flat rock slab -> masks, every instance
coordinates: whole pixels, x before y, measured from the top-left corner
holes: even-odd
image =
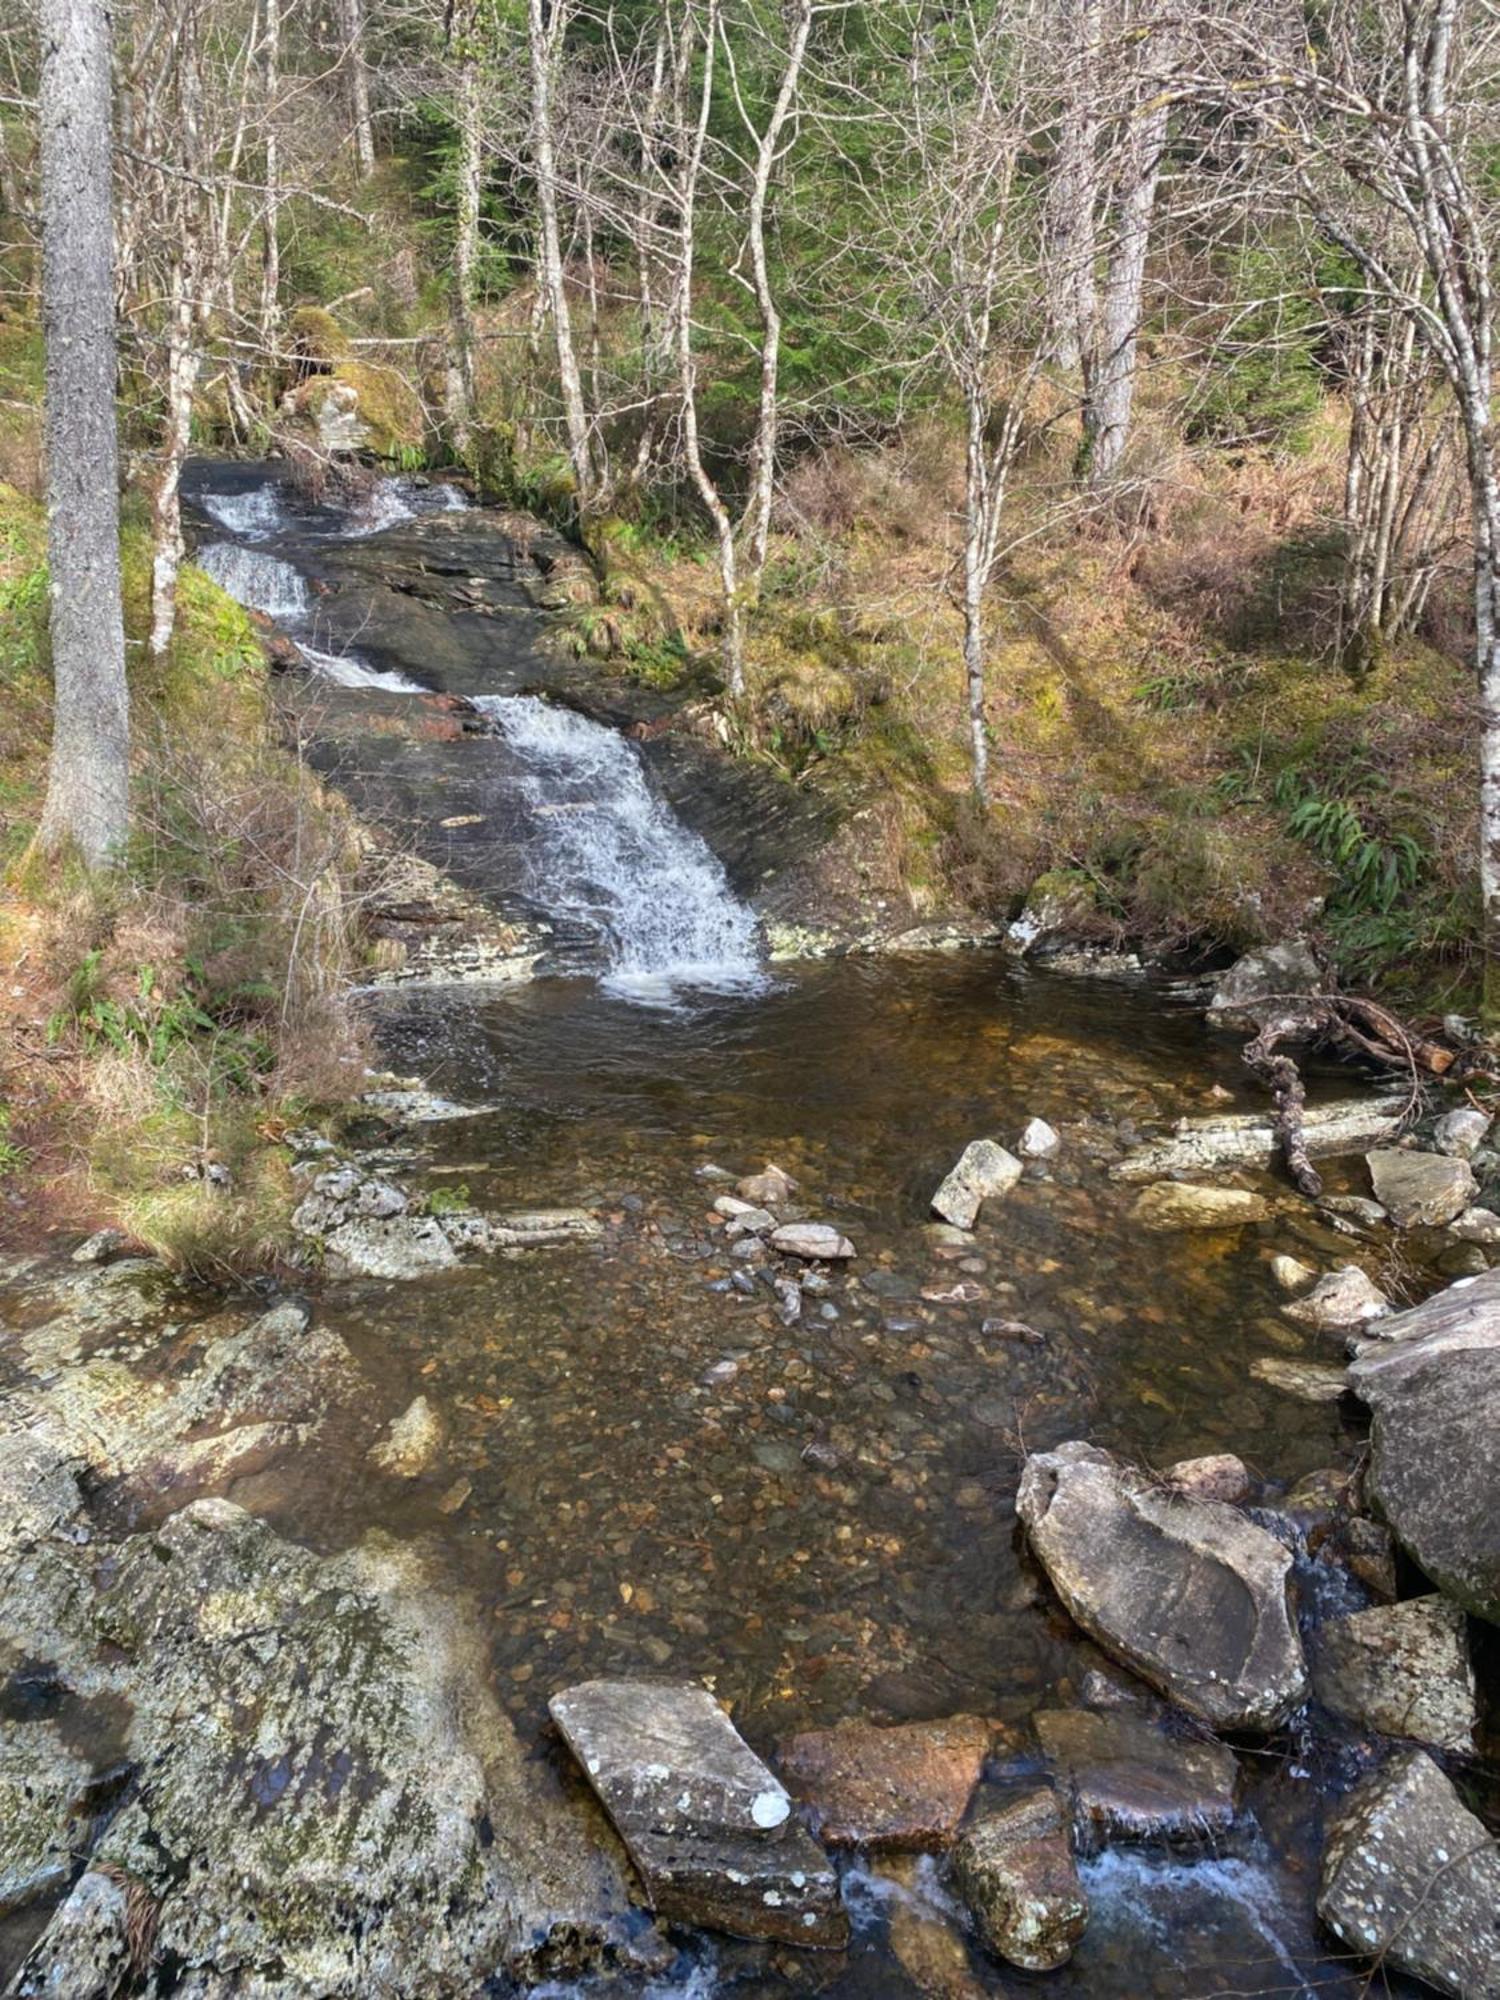
[[[1325,1708],[1365,1728],[1453,1752],[1472,1753],[1477,1720],[1475,1675],[1470,1657],[1466,1613],[1443,1597],[1433,1595],[1330,1620],[1320,1629],[1313,1654],[1313,1685]]]
[[[1100,1449],[1077,1440],[1026,1460],[1018,1496],[1018,1512],[1040,1561],[1072,1617],[1104,1647],[1166,1694],[1218,1729],[1272,1728],[1305,1696],[1306,1660],[1286,1602],[1290,1553],[1228,1504],[1179,1496]]]
[[[1268,1220],[1272,1211],[1263,1197],[1247,1190],[1162,1181],[1143,1190],[1131,1212],[1131,1220],[1139,1227],[1162,1233],[1196,1229],[1232,1229]]]
[[[1419,1306],[1374,1324],[1377,1335],[1347,1369],[1348,1385],[1373,1411],[1367,1492],[1397,1538],[1432,1581],[1469,1610],[1500,1624],[1500,1270],[1457,1282]]]
[[[1464,1805],[1452,1783],[1423,1750],[1400,1752],[1355,1791],[1330,1828],[1317,1903],[1320,1916],[1354,1951],[1411,1974],[1458,2000],[1495,2000],[1500,1994],[1500,1857],[1494,1837]]]
[[[624,1842],[658,1915],[745,1936],[827,1946],[843,1944],[848,1930],[835,1876],[822,1851],[792,1816],[792,1802],[784,1786],[744,1741],[707,1690],[696,1684],[599,1679],[554,1695],[548,1709]]]
[[[1346,1265],[1321,1277],[1306,1295],[1284,1306],[1282,1310],[1289,1319],[1319,1330],[1337,1331],[1360,1325],[1391,1312],[1390,1302],[1358,1265]]]
[[[1002,1198],[1020,1181],[1023,1170],[1021,1162],[993,1139],[980,1139],[970,1143],[933,1195],[931,1205],[936,1214],[956,1228],[971,1230],[984,1200]]]
[[[778,1761],[798,1799],[812,1810],[819,1835],[833,1846],[937,1852],[951,1845],[979,1778],[993,1737],[993,1726],[977,1716],[883,1727],[856,1721],[792,1737],[779,1751]]]
[[[1250,1375],[1283,1393],[1309,1403],[1331,1403],[1339,1401],[1349,1392],[1344,1369],[1336,1366],[1276,1356],[1255,1358],[1250,1367]]]
[[[1375,1197],[1400,1229],[1420,1226],[1439,1227],[1452,1222],[1474,1201],[1478,1185],[1466,1160],[1428,1153],[1392,1148],[1374,1150],[1366,1155]]]
[[[835,1228],[826,1224],[807,1222],[785,1224],[773,1231],[768,1239],[772,1248],[784,1254],[806,1261],[846,1261],[856,1256],[855,1246]]]
[[[1280,1156],[1280,1141],[1270,1117],[1264,1114],[1219,1114],[1177,1120],[1171,1137],[1139,1147],[1111,1169],[1114,1177],[1130,1181],[1150,1180],[1175,1172],[1198,1172],[1235,1167],[1270,1167]],[[1398,1132],[1403,1108],[1401,1100],[1370,1098],[1307,1108],[1304,1118],[1304,1138],[1311,1157],[1323,1157],[1359,1152]]]
[[[968,1828],[953,1855],[953,1879],[987,1945],[1003,1959],[1028,1971],[1051,1971],[1066,1962],[1087,1924],[1088,1905],[1071,1849],[1066,1817],[1054,1792],[1043,1785],[1009,1802]]]
[[[1228,1832],[1235,1820],[1238,1769],[1233,1754],[1218,1743],[1175,1738],[1152,1718],[1121,1709],[1102,1710],[1044,1710],[1032,1718],[1042,1752],[1071,1806],[1079,1844],[1091,1849],[1116,1838],[1184,1843],[1207,1840]]]

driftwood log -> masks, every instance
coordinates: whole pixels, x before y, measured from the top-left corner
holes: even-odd
[[[1305,1088],[1295,1060],[1285,1052],[1285,1043],[1319,1044],[1405,1072],[1411,1085],[1406,1117],[1417,1108],[1424,1078],[1495,1080],[1491,1071],[1476,1066],[1476,1059],[1409,1027],[1388,1009],[1369,999],[1344,995],[1298,994],[1270,996],[1262,1004],[1266,1010],[1259,1030],[1242,1052],[1247,1066],[1272,1091],[1275,1128],[1292,1179],[1301,1192],[1315,1200],[1322,1192],[1322,1180],[1308,1153],[1304,1130]]]

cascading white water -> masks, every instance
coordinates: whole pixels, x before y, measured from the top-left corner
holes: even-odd
[[[248,541],[264,540],[276,534],[285,524],[285,516],[274,486],[264,485],[240,493],[203,496],[202,504],[207,512],[230,533]]]
[[[354,653],[329,653],[299,640],[297,649],[309,667],[323,677],[347,688],[363,688],[386,693],[423,693],[428,691],[396,670],[378,669]]]
[[[236,602],[277,619],[295,619],[306,614],[311,603],[306,581],[292,565],[257,549],[218,540],[200,547],[194,561]]]
[[[368,535],[426,514],[465,511],[469,503],[458,488],[445,481],[422,484],[398,476],[381,480],[366,497],[356,504],[340,533],[349,538]]]
[[[496,723],[521,763],[514,781],[533,818],[532,893],[551,914],[583,924],[602,938],[610,960],[609,983],[637,993],[683,985],[736,986],[758,982],[757,919],[734,894],[721,864],[703,840],[686,828],[652,790],[637,751],[612,729],[533,697],[481,697],[475,704]]]

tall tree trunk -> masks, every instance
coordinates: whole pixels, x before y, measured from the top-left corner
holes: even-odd
[[[341,22],[352,137],[354,144],[358,178],[367,180],[374,171],[375,157],[368,65],[365,44],[364,0],[341,0]]]
[[[197,261],[192,244],[193,218],[187,218],[188,244],[172,263],[167,350],[166,405],[160,466],[153,502],[153,550],[150,649],[153,659],[161,659],[168,652],[175,628],[177,583],[183,551],[180,492],[182,468],[190,445],[193,397],[199,366],[194,337]]]
[[[1088,475],[1092,484],[1106,485],[1118,472],[1130,433],[1147,258],[1161,163],[1167,135],[1169,104],[1164,91],[1149,106],[1135,111],[1124,139],[1112,241],[1104,288],[1097,355],[1090,376],[1085,425],[1085,445]]]
[[[1099,194],[1098,119],[1095,108],[1100,92],[1099,64],[1102,0],[1069,0],[1065,80],[1062,94],[1059,134],[1047,195],[1048,272],[1054,361],[1068,372],[1079,368],[1089,350],[1098,317],[1097,276],[1097,214]]]
[[[282,0],[265,0],[262,113],[264,120],[263,156],[265,181],[265,208],[262,223],[262,261],[260,314],[260,339],[269,361],[274,359],[280,320],[280,154],[278,125],[280,81],[280,39]]]
[[[54,702],[51,766],[39,840],[49,853],[74,845],[89,865],[98,866],[119,853],[128,832],[129,732],[120,574],[115,320],[112,260],[110,23],[104,0],[42,0],[40,113],[43,195],[43,317],[46,346],[47,488]]]
[[[988,790],[988,740],[985,723],[985,668],[984,606],[988,579],[986,549],[989,540],[989,503],[984,430],[988,407],[982,385],[976,380],[967,391],[966,466],[962,602],[964,626],[963,653],[971,753],[971,782],[977,801],[985,803]]]
[[[562,0],[555,0],[549,16],[544,0],[528,0],[533,159],[536,173],[542,286],[552,323],[566,434],[580,512],[590,512],[597,497],[594,453],[573,336],[561,247],[553,122],[553,83],[566,15]]]
[[[451,445],[462,455],[470,449],[476,402],[474,300],[482,174],[480,73],[477,50],[471,45],[476,23],[471,19],[465,23],[466,43],[458,49],[459,70],[456,99],[459,146],[455,200],[455,235],[450,293],[450,355],[446,398]]]

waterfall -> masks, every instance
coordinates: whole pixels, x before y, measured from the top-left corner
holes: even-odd
[[[249,548],[218,540],[199,548],[194,561],[237,603],[283,621],[305,616],[311,603],[306,581],[292,565],[255,548]]]
[[[206,511],[230,533],[248,541],[266,540],[285,526],[285,518],[276,490],[268,484],[250,490],[232,494],[204,494],[202,503]]]
[[[465,511],[469,503],[459,489],[445,480],[424,484],[399,476],[382,479],[366,497],[356,503],[340,534],[349,538],[369,535],[427,514]]]
[[[475,705],[493,720],[519,760],[513,783],[530,816],[530,892],[550,914],[581,924],[601,940],[609,960],[608,984],[638,993],[680,985],[739,986],[760,980],[756,917],[733,893],[722,866],[704,841],[688,830],[653,792],[637,750],[614,730],[533,697],[480,697]]]
[[[330,681],[347,688],[361,688],[390,693],[425,693],[429,691],[394,669],[384,670],[376,668],[355,653],[332,653],[321,650],[299,640],[298,649],[303,659],[312,670]]]

